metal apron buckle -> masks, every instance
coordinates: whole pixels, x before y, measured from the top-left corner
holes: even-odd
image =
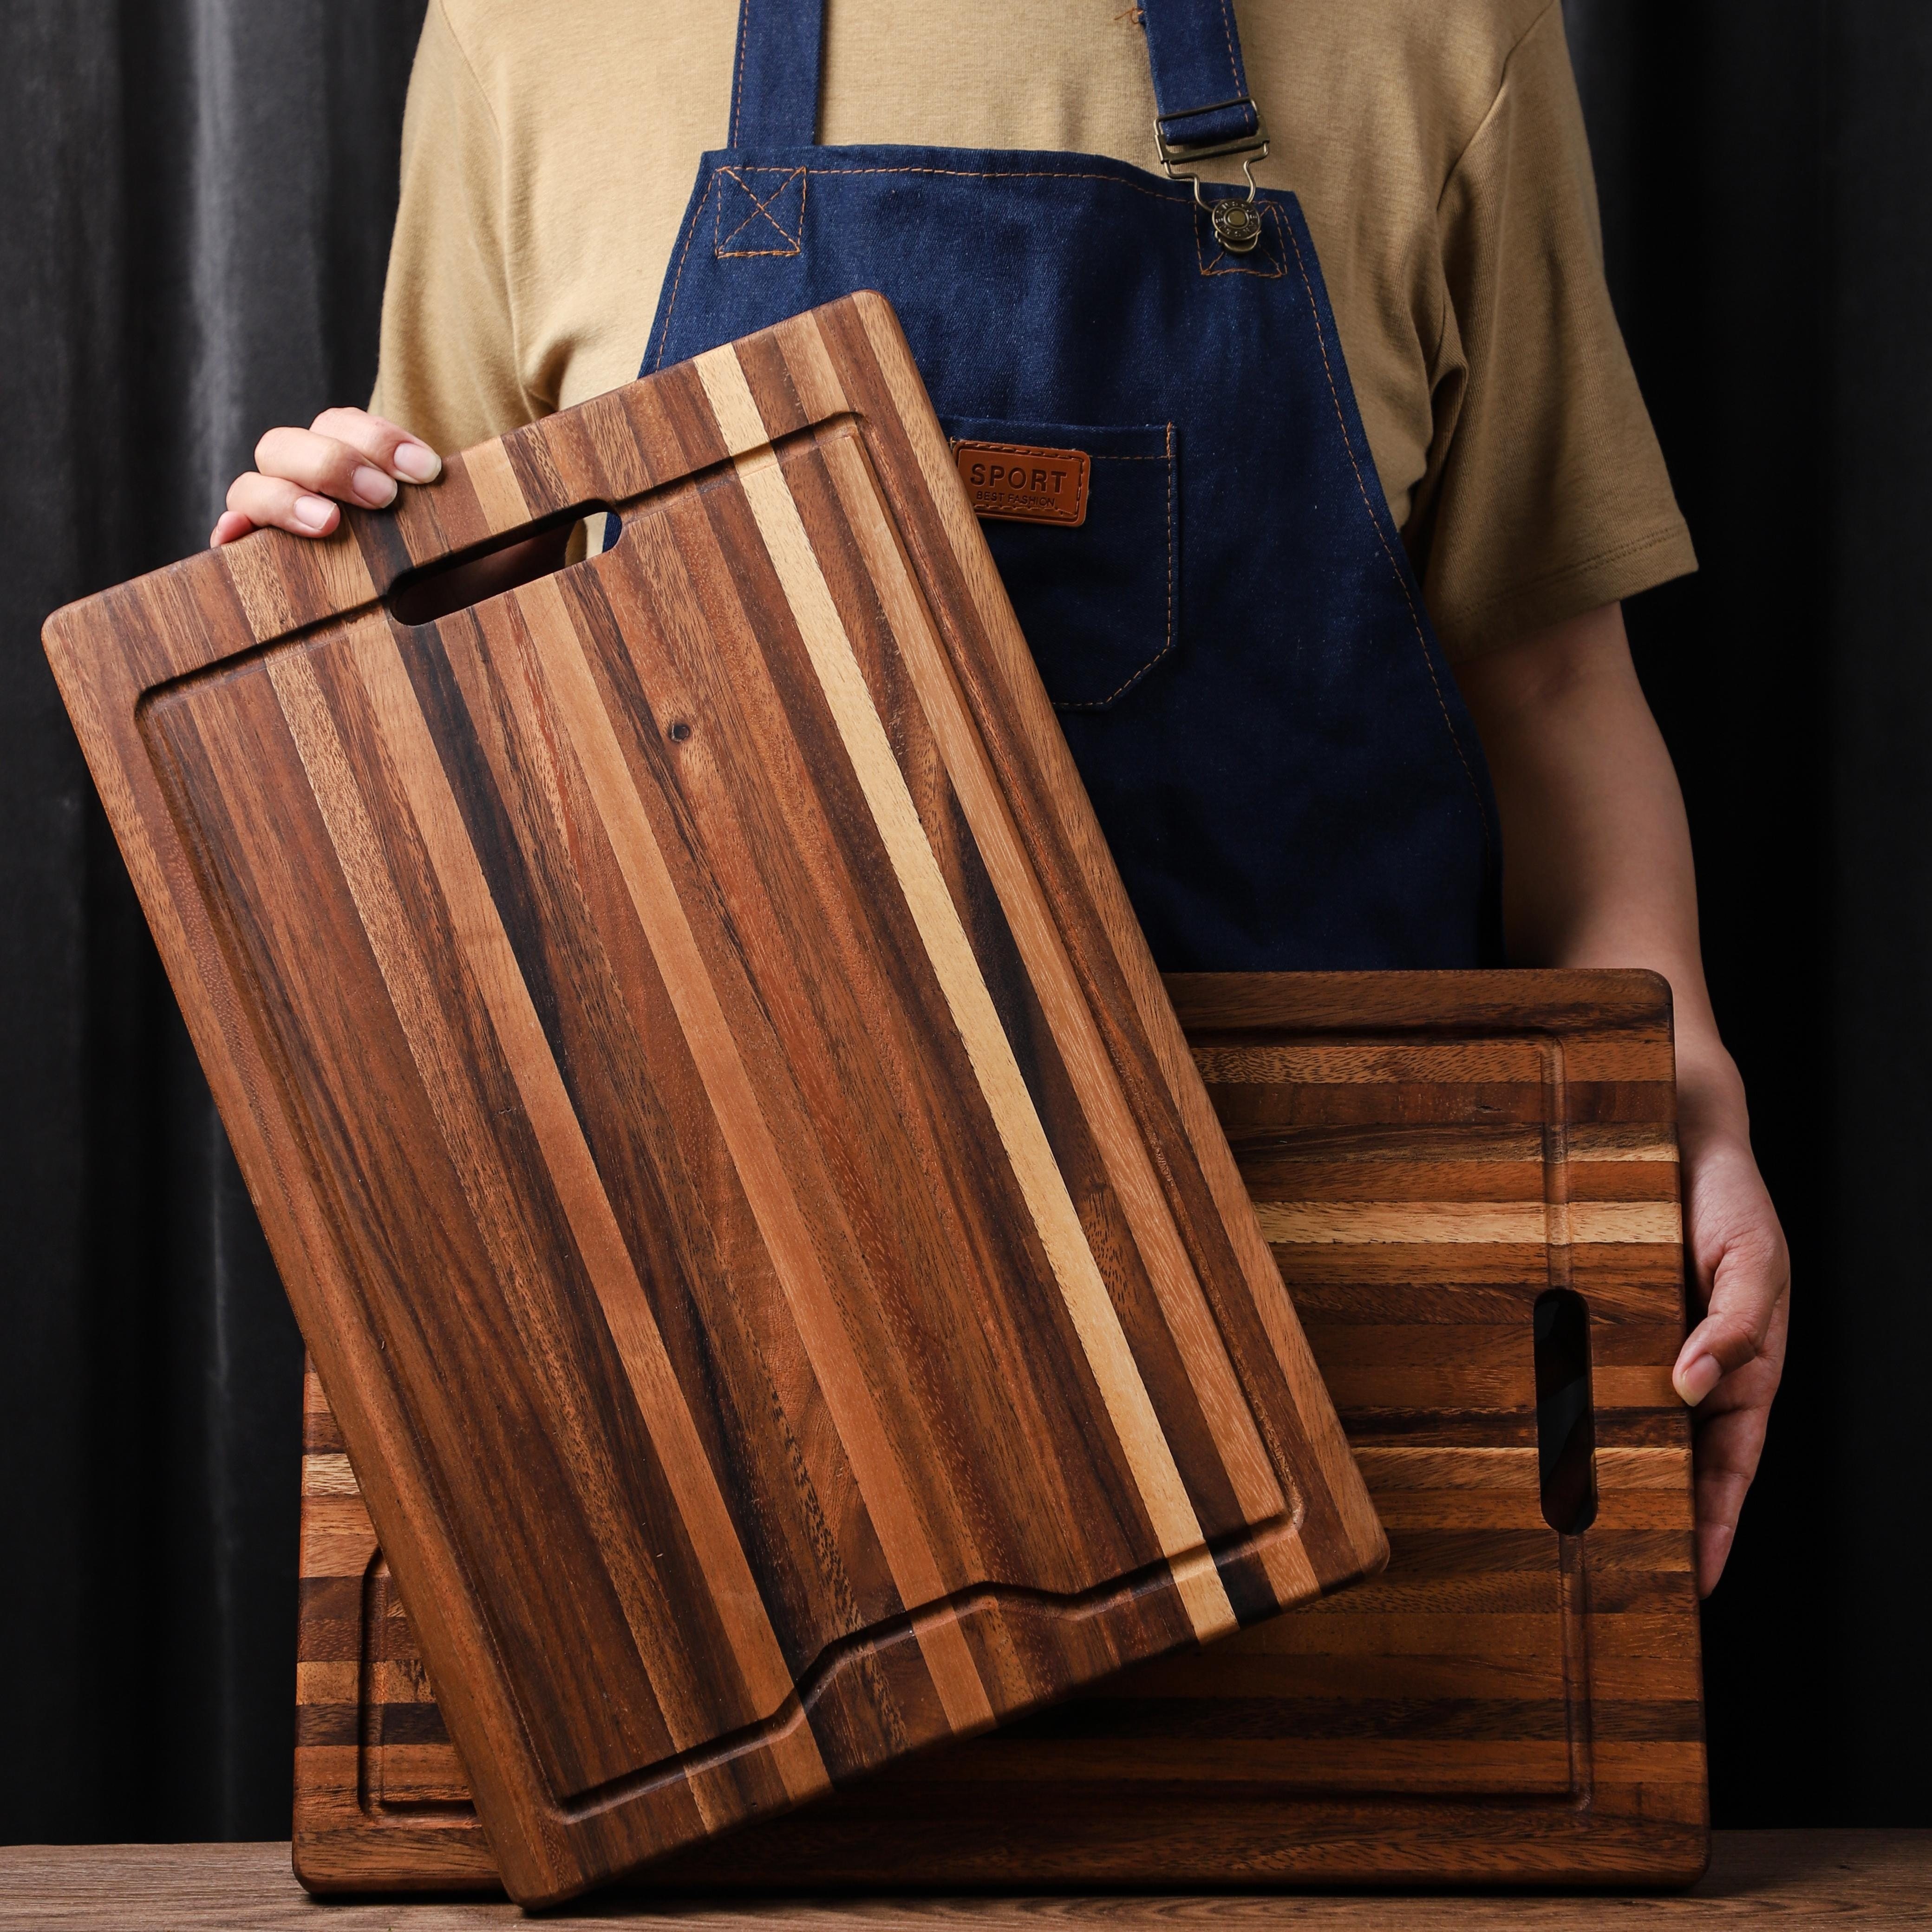
[[[1154,132],[1164,171],[1170,179],[1189,181],[1197,206],[1207,209],[1217,239],[1230,254],[1244,254],[1255,249],[1263,231],[1261,215],[1255,204],[1258,190],[1251,173],[1253,160],[1267,159],[1270,144],[1258,110],[1250,97],[1241,95],[1190,112],[1190,116],[1244,105],[1253,110],[1256,118],[1255,134],[1211,144],[1170,142],[1162,131],[1162,117],[1156,116]],[[1245,199],[1221,198],[1210,201],[1203,195],[1199,176],[1175,165],[1236,155],[1243,156],[1243,170],[1249,190]]]

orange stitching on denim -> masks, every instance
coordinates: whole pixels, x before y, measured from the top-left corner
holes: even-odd
[[[1093,457],[1093,460],[1164,460],[1168,465],[1166,479],[1166,521],[1168,550],[1166,638],[1161,650],[1138,668],[1113,692],[1099,700],[1056,703],[1054,709],[1064,710],[1096,710],[1112,704],[1152,671],[1174,648],[1174,566],[1173,424],[1171,421],[1166,425],[1166,446],[1163,455],[1108,455]]]
[[[664,334],[661,340],[654,370],[661,369],[669,339],[670,319],[674,309],[686,260],[705,204],[715,193],[717,178],[714,174],[703,198],[694,206],[670,294],[665,304]]]
[[[728,144],[735,149],[739,141],[746,50],[748,36],[748,15],[753,0],[740,0],[740,29]]]
[[[920,175],[979,180],[1078,179],[1106,182],[1152,198],[1172,202],[1188,200],[1188,196],[1144,187],[1112,175],[1090,171],[1031,170],[966,170],[916,166],[856,168],[812,168],[808,172],[823,176]]]
[[[753,204],[752,213],[745,217],[724,241],[734,240],[752,221],[763,215],[786,242],[796,244],[799,238],[785,229],[782,223],[771,212],[771,205],[789,186],[792,180],[802,177],[802,169],[788,170],[740,170],[728,168],[720,171],[740,186]],[[761,196],[745,178],[747,174],[763,172],[783,172],[784,178],[767,194]],[[722,200],[717,223],[722,226]],[[801,182],[801,215],[802,212],[803,187]]]
[[[1230,62],[1231,79],[1238,96],[1245,94],[1246,88],[1235,51],[1233,27],[1228,0],[1221,0],[1221,9],[1223,18],[1224,32]]]
[[[1365,511],[1409,611],[1412,626],[1445,726],[1478,805],[1486,865],[1491,844],[1487,813],[1484,810],[1481,792],[1448,710],[1428,647],[1420,620],[1407,582],[1377,520],[1342,410],[1317,304],[1298,240],[1291,224],[1288,234],[1294,249],[1298,271],[1308,299],[1333,404]]]
[[[715,220],[714,254],[719,259],[738,259],[761,256],[791,256],[801,252],[806,188],[802,167],[787,170],[723,168],[718,176],[732,179],[754,205],[752,213],[745,216],[728,236],[722,235],[722,200],[720,197]],[[788,245],[784,248],[734,249],[728,246],[761,215]],[[771,205],[796,179],[801,183],[797,234],[788,231],[771,212]],[[784,178],[763,199],[743,177],[752,172],[783,173]]]
[[[1241,98],[1246,94],[1246,82],[1241,72],[1235,47],[1234,28],[1228,0],[1220,0],[1224,29],[1224,37],[1230,63],[1231,80],[1236,97]],[[1160,116],[1162,120],[1186,118],[1190,114],[1200,112],[1197,110],[1178,110],[1176,114]],[[1257,110],[1257,126],[1260,118]]]
[[[1266,257],[1277,265],[1271,270],[1246,266],[1230,255],[1224,245],[1210,262],[1202,254],[1201,234],[1203,210],[1197,206],[1194,216],[1193,232],[1199,271],[1203,276],[1244,274],[1262,279],[1275,279],[1286,277],[1286,254],[1274,254]],[[1261,204],[1267,226],[1274,226],[1279,222],[1279,212],[1270,204]],[[1228,266],[1216,266],[1226,261]]]
[[[854,176],[913,174],[983,180],[1047,178],[1090,180],[1106,182],[1170,204],[1192,200],[1190,196],[1143,187],[1113,175],[1092,172],[1030,170],[960,170],[914,167],[858,169],[805,169],[808,184],[812,175]],[[664,310],[664,344],[668,344],[671,317],[674,308],[684,261],[696,228],[694,218]],[[661,367],[664,350],[661,346],[656,367]]]

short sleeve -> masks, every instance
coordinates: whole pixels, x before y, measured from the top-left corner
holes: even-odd
[[[1440,237],[1448,302],[1437,377],[1436,474],[1425,485],[1409,530],[1431,611],[1451,660],[1470,657],[1533,630],[1632,596],[1696,568],[1694,549],[1615,316],[1604,278],[1600,226],[1586,136],[1558,5],[1553,0],[1511,51],[1494,104],[1455,166],[1438,205]]]
[[[520,383],[514,319],[505,268],[502,154],[490,106],[446,14],[442,0],[432,0],[412,70],[404,120],[400,203],[384,295],[378,377],[370,406],[447,453],[496,436],[542,414]]]

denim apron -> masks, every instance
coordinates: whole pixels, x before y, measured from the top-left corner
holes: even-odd
[[[1208,189],[1182,171],[1210,154],[1265,153],[1264,135],[1246,85],[1228,0],[1144,0],[1163,177],[1108,158],[1070,153],[814,145],[824,0],[742,0],[728,148],[703,156],[640,374],[652,371],[862,287],[881,290],[893,303],[941,420],[953,439],[1084,452],[1090,460],[1085,518],[1080,525],[988,520],[982,524],[1155,958],[1165,970],[1450,968],[1497,962],[1499,842],[1486,767],[1372,466],[1310,236],[1292,193]]]

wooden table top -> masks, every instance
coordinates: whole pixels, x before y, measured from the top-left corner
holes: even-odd
[[[710,1901],[687,1904],[605,1894],[536,1922],[560,1932],[632,1918],[705,1932],[1045,1932],[1102,1926],[1109,1932],[1216,1926],[1359,1932],[1488,1932],[1488,1928],[1596,1927],[1618,1905],[1644,1912],[1647,1923],[1774,1919],[1786,1925],[1887,1926],[1932,1922],[1932,1831],[1719,1832],[1708,1876],[1688,1894],[1282,1895],[878,1898],[847,1901]],[[220,1932],[470,1932],[517,1923],[524,1915],[507,1902],[315,1903],[293,1881],[285,1844],[0,1848],[0,1928],[220,1928]]]

